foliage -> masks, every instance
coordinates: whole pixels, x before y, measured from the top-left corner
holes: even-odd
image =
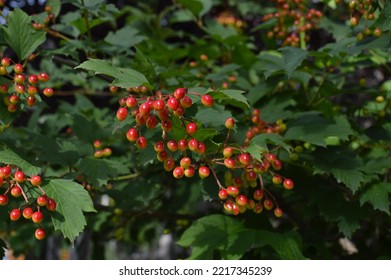
[[[45,6],[36,5],[35,11],[3,8],[6,23],[0,29],[1,57],[23,65],[26,78],[31,74],[48,73],[51,80],[38,83],[55,91],[52,97],[41,87],[36,94],[25,93],[16,94],[18,84],[12,65],[2,65],[5,72],[0,78],[0,163],[31,176],[38,174],[45,178],[41,188],[57,202],[57,210],[39,226],[47,229],[48,237],[41,241],[35,240],[33,233],[37,225],[23,221],[10,221],[9,212],[22,202],[16,197],[5,206],[0,206],[0,245],[39,258],[48,238],[60,236],[62,246],[86,238],[92,248],[85,257],[96,259],[111,258],[102,240],[115,240],[130,257],[130,251],[144,253],[153,248],[163,234],[173,237],[176,250],[169,258],[212,259],[368,259],[390,258],[390,152],[391,144],[390,2],[378,0],[364,8],[345,1],[237,1],[206,0],[178,1],[136,1],[122,6],[116,1],[64,1],[48,0]],[[161,99],[167,101],[177,88],[185,89],[193,104],[177,118],[175,110],[168,110],[171,128],[161,128],[162,120],[155,129],[145,129],[133,107],[125,105],[129,96],[137,97],[139,105]],[[168,154],[177,165],[183,156],[191,157],[197,170],[202,166],[210,167],[210,177],[174,178],[166,160],[160,160],[154,145],[161,141],[193,138],[206,145],[205,153],[172,151]],[[282,217],[262,204],[239,215],[220,196],[219,191],[235,184],[235,176],[243,181],[239,191],[250,199],[259,187],[275,208],[283,209]],[[236,169],[225,168],[222,151],[227,145],[236,148]],[[268,161],[272,166],[268,172],[259,171],[254,182],[246,176],[250,169],[263,168]],[[129,139],[129,128],[135,128],[147,141],[147,145]],[[239,154],[251,155],[251,165],[242,164]],[[346,237],[355,249],[353,253],[340,244]],[[293,189],[278,181],[278,177],[295,181]],[[194,122],[199,127],[193,135],[185,126]],[[283,167],[281,171],[276,161],[267,159],[268,154],[276,155]],[[0,188],[0,194],[6,193],[9,187],[5,182]],[[205,107],[205,96],[210,96],[214,103]],[[231,127],[225,123],[231,117],[234,123]],[[119,108],[126,109],[122,116]]]

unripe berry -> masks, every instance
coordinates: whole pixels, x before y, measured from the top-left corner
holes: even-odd
[[[118,91],[118,87],[116,86],[111,86],[110,85],[109,90],[111,93],[116,93]]]
[[[235,122],[236,121],[232,118],[227,118],[229,119],[226,119],[225,123],[225,127],[230,130],[234,128]]]
[[[283,210],[282,209],[278,207],[279,208],[275,208],[274,210],[274,213],[275,217],[279,218],[282,217],[283,213]]]
[[[226,147],[225,149],[224,147],[223,154],[225,158],[229,158],[232,157],[232,156],[234,152],[233,148],[231,147]]]
[[[198,148],[198,141],[195,139],[193,138],[189,140],[188,143],[188,147],[191,151],[196,152]]]
[[[274,205],[272,200],[268,199],[266,199],[263,204],[265,209],[267,210],[271,210],[272,209]]]
[[[247,205],[247,201],[248,201],[246,196],[241,194],[239,196],[238,194],[235,198],[235,202],[240,206],[245,206]]]
[[[37,94],[38,92],[38,88],[35,86],[33,86],[29,85],[27,91],[27,93],[31,96],[33,96]]]
[[[240,163],[241,163],[246,166],[246,165],[250,164],[251,158],[250,154],[246,153],[242,153],[244,154],[239,155],[239,159]]]
[[[180,161],[180,166],[184,169],[188,168],[191,164],[191,159],[188,157],[183,157]]]
[[[277,185],[282,183],[282,177],[279,175],[274,175],[272,178],[272,182]]]
[[[209,95],[205,94],[207,95],[203,95],[201,98],[201,102],[204,106],[208,107],[212,107],[214,103],[213,97]]]
[[[8,85],[4,84],[0,85],[0,92],[1,94],[5,94],[8,93]]]
[[[207,178],[210,174],[210,171],[208,167],[206,166],[201,166],[198,171],[199,171],[199,175],[201,179]]]
[[[192,100],[189,96],[185,96],[181,99],[180,100],[180,105],[184,108],[188,108],[192,106]]]
[[[263,196],[264,198],[264,194],[263,190],[259,189],[256,189],[253,194],[254,199],[258,201],[262,200]]]
[[[24,69],[23,65],[21,64],[15,64],[13,70],[14,68],[14,72],[18,74],[19,74],[23,73]]]
[[[186,168],[184,172],[185,176],[189,178],[194,176],[195,174],[195,168],[192,166],[188,166],[190,167]]]
[[[11,63],[11,62],[10,58],[6,57],[4,58],[2,58],[1,63],[2,66],[6,67],[10,65]]]
[[[15,87],[15,92],[19,94],[24,94],[25,90],[25,86],[20,84],[16,84]]]
[[[14,77],[14,81],[19,84],[20,84],[24,83],[25,79],[25,75],[21,74],[16,74]]]
[[[264,207],[263,207],[262,203],[255,203],[253,210],[256,214],[258,214],[262,212]]]

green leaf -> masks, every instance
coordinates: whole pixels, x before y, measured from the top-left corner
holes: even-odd
[[[381,29],[383,31],[390,31],[391,29],[391,2],[387,0],[378,18],[373,25],[374,26]]]
[[[111,85],[112,85],[124,88],[134,87],[142,85],[149,85],[149,83],[145,76],[139,72],[132,69],[126,68],[121,68],[113,66],[108,62],[103,60],[97,59],[90,59],[84,62],[75,68],[77,69],[79,68],[92,71],[96,74],[103,74],[115,78]]]
[[[31,164],[27,161],[21,156],[12,150],[8,147],[6,145],[2,144],[1,146],[0,144],[0,162],[1,162],[5,164],[10,164],[15,165],[22,169],[25,174],[30,176],[38,174],[40,172],[40,168]]]
[[[102,131],[99,125],[96,121],[95,119],[91,120],[86,119],[84,116],[80,115],[75,115],[73,119],[73,130],[76,136],[80,139],[90,143],[97,139],[101,139],[103,135],[102,136]]]
[[[220,90],[216,91],[212,91],[206,92],[212,95],[216,99],[227,99],[227,98],[240,103],[240,104],[245,105],[246,108],[250,108],[250,106],[246,97],[243,95],[244,91],[240,90]]]
[[[382,182],[372,186],[361,195],[360,201],[361,205],[362,205],[367,202],[371,204],[375,210],[379,210],[384,212],[390,215],[390,199],[391,187],[391,183],[386,183]]]
[[[342,140],[348,140],[348,137],[353,133],[349,123],[345,118],[341,116],[335,118],[334,122],[322,117],[316,112],[309,112],[301,114],[293,121],[287,125],[288,129],[284,135],[284,139],[299,140],[320,146],[326,147],[325,137],[334,136],[338,137]]]
[[[20,60],[24,60],[32,53],[36,50],[36,48],[44,42],[46,37],[46,33],[41,31],[34,30],[31,24],[32,19],[26,13],[19,9],[15,9],[14,11],[10,12],[7,20],[8,26],[6,27],[2,27],[4,31],[4,36],[5,40],[10,47],[15,51]]]
[[[213,4],[211,0],[179,0],[178,2],[180,3],[189,10],[196,16],[202,17],[204,15],[212,8]]]
[[[220,126],[224,126],[225,124],[226,119],[232,117],[232,114],[227,110],[225,110],[223,106],[214,105],[212,108],[209,108],[201,107],[198,111],[195,117],[197,120],[207,126],[212,125],[216,127]]]
[[[51,13],[55,15],[57,17],[59,14],[61,10],[61,1],[59,0],[48,0],[46,3],[46,5],[51,7]]]
[[[284,144],[284,139],[281,135],[265,133],[266,134],[260,134],[255,136],[251,141],[252,144],[256,144],[260,146],[263,150],[268,151],[268,143],[271,143],[277,146],[281,146],[283,148],[287,151],[290,152],[291,148],[290,146],[285,143]]]
[[[308,53],[308,51],[295,47],[286,47],[279,49],[282,51],[284,60],[284,69],[289,79],[292,75],[295,70],[302,64],[303,60],[307,57]]]
[[[251,143],[249,147],[246,148],[246,151],[251,154],[251,156],[258,160],[258,161],[262,162],[263,160],[261,155],[265,152],[263,151],[267,151],[267,146],[264,146],[253,143]]]
[[[96,186],[101,186],[107,184],[107,181],[111,178],[117,177],[119,175],[129,173],[128,169],[125,165],[120,162],[114,160],[104,159],[99,159],[90,157],[82,158],[78,165],[79,169],[87,178],[87,180]]]
[[[60,230],[65,238],[67,238],[72,242],[74,242],[75,238],[82,232],[86,225],[86,221],[83,212],[96,212],[91,198],[86,190],[80,185],[70,180],[60,179],[50,180],[46,185],[42,186],[45,191],[46,191],[47,195],[55,200],[57,204],[56,212],[53,213],[52,220],[55,230]]]
[[[124,48],[129,48],[147,39],[147,37],[140,35],[138,30],[128,25],[120,29],[115,32],[110,31],[108,35],[104,39],[106,42],[119,47]]]

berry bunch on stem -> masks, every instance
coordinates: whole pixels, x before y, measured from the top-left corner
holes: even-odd
[[[242,146],[237,143],[230,143],[230,137],[236,126],[235,119],[231,117],[225,120],[226,133],[225,140],[218,151],[207,152],[207,144],[198,138],[197,132],[203,129],[202,123],[193,118],[185,117],[185,111],[193,105],[191,95],[198,96],[203,107],[214,107],[215,100],[211,95],[207,94],[202,95],[195,92],[190,92],[185,88],[177,88],[172,94],[164,94],[157,92],[155,96],[148,96],[131,94],[127,97],[121,97],[119,101],[120,106],[116,115],[118,121],[122,122],[129,119],[136,124],[128,129],[126,133],[127,140],[134,143],[140,149],[146,149],[148,141],[143,135],[143,130],[161,129],[161,140],[152,144],[158,161],[162,162],[164,170],[172,173],[174,178],[192,177],[197,174],[202,179],[212,176],[215,180],[219,190],[218,195],[226,212],[235,215],[242,213],[251,208],[255,213],[260,213],[263,209],[274,210],[275,217],[281,217],[283,212],[266,183],[267,178],[271,179],[272,183],[277,186],[282,185],[284,189],[291,190],[294,185],[293,181],[278,174],[282,167],[282,163],[274,153],[265,151],[257,155],[251,154],[247,149],[253,137],[258,134],[265,133],[282,133],[286,130],[286,126],[281,120],[274,123],[267,123],[262,120],[259,109],[254,109],[251,116],[251,123]],[[180,128],[175,128],[184,131],[182,139],[174,138],[171,133],[174,121],[180,124]],[[225,175],[225,185],[221,183],[217,173],[223,171]]]
[[[10,221],[18,221],[22,216],[26,219],[31,221],[38,226],[38,227],[35,233],[36,238],[40,240],[46,237],[46,233],[41,224],[44,218],[44,208],[48,211],[56,211],[56,201],[52,198],[48,197],[45,191],[41,188],[42,178],[38,175],[36,175],[29,177],[18,167],[9,165],[0,166],[0,190],[5,188],[5,190],[0,196],[0,206],[5,206],[10,205],[10,199],[14,198],[12,205],[17,205],[17,207],[13,207],[10,211]],[[23,197],[22,201],[19,197]]]

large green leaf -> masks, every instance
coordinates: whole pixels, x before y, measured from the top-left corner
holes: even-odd
[[[240,222],[232,217],[218,214],[214,214],[197,220],[183,234],[177,243],[181,246],[192,248],[192,253],[189,259],[212,259],[214,251],[218,251],[225,259],[239,259],[249,250],[253,248],[260,248],[266,246],[271,246],[277,253],[281,259],[304,259],[297,242],[289,233],[284,234],[272,233],[267,231],[251,229],[246,227]]]
[[[24,173],[30,176],[38,174],[40,172],[40,168],[31,164],[22,157],[7,146],[3,144],[1,145],[0,146],[0,162],[6,164],[11,164],[17,166],[22,169]]]
[[[284,135],[285,139],[298,140],[325,147],[326,145],[325,138],[332,136],[340,138],[342,140],[348,140],[348,137],[353,133],[349,123],[346,118],[340,117],[336,117],[334,121],[329,120],[321,116],[316,112],[301,113],[295,120],[288,124],[288,129]]]
[[[111,84],[112,85],[124,88],[134,87],[142,85],[149,85],[148,81],[144,75],[137,71],[129,68],[124,68],[116,67],[112,65],[108,62],[103,60],[97,59],[90,59],[75,67],[77,69],[79,68],[92,71],[96,74],[103,74],[115,78]]]
[[[232,104],[239,103],[242,107],[246,108],[246,109],[250,107],[247,98],[243,95],[244,91],[240,90],[219,90],[217,91],[208,91],[207,93],[212,95],[216,100],[220,99],[224,100],[228,100],[228,103]]]
[[[10,12],[8,18],[7,23],[8,23],[7,27],[3,27],[4,31],[4,36],[5,40],[10,47],[15,51],[20,60],[26,59],[30,54],[36,50],[36,48],[44,42],[46,37],[46,33],[41,31],[34,30],[31,24],[32,19],[26,13],[19,9],[15,9],[14,11]]]
[[[115,32],[111,32],[106,36],[104,40],[108,43],[123,48],[129,48],[141,42],[146,39],[147,39],[147,37],[140,35],[138,30],[130,26],[126,26],[121,29],[120,29]]]
[[[361,206],[362,205],[367,202],[372,205],[374,209],[382,211],[388,214],[390,214],[390,199],[391,187],[391,183],[387,183],[381,182],[382,183],[375,184],[363,193],[360,199]]]
[[[299,48],[293,47],[285,47],[280,50],[282,51],[285,64],[284,65],[284,69],[289,79],[292,75],[295,70],[301,65],[303,61],[307,56],[308,55],[308,51]]]
[[[212,125],[216,127],[220,126],[224,126],[225,124],[226,119],[232,117],[232,114],[228,111],[224,109],[224,107],[215,105],[217,106],[210,108],[201,107],[198,111],[195,117],[196,119],[202,123],[207,126]]]
[[[46,185],[42,186],[48,196],[53,198],[57,203],[57,207],[56,212],[53,213],[52,220],[55,230],[60,230],[65,238],[68,238],[72,243],[78,235],[82,232],[86,225],[86,220],[83,212],[96,212],[91,198],[86,190],[81,185],[70,180],[60,179],[55,179],[49,181]]]

